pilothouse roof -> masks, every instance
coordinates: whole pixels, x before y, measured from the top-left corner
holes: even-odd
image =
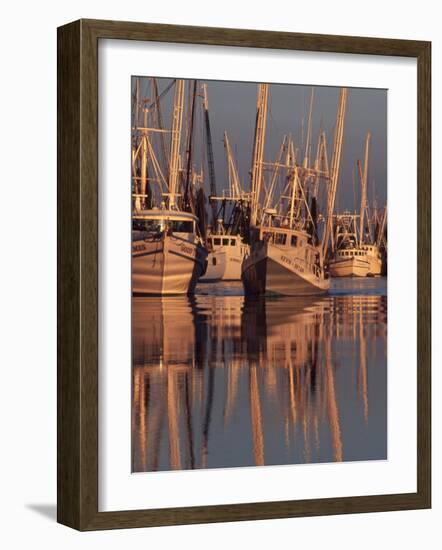
[[[197,221],[197,217],[191,213],[187,212],[172,210],[166,210],[158,208],[152,208],[154,209],[136,211],[133,215],[133,219],[160,219],[164,220],[185,221],[191,221],[189,220]]]

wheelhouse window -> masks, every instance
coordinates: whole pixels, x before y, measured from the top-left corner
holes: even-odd
[[[219,238],[214,238],[213,243],[214,241],[214,245],[219,245],[217,246],[221,245],[221,239]]]
[[[229,240],[228,238],[224,238],[223,240],[222,238],[222,242],[223,246],[228,246],[229,244]]]
[[[298,239],[296,235],[292,235],[291,238],[291,246],[292,246],[296,247],[298,243]]]
[[[283,233],[276,233],[275,236],[274,240],[275,244],[284,245],[286,244],[286,241],[287,235]]]
[[[171,232],[184,233],[193,233],[194,231],[194,223],[193,221],[181,220],[171,220],[169,221],[168,222],[168,227],[173,231]]]
[[[159,233],[165,230],[166,225],[166,221],[163,219],[138,219],[134,218],[132,224],[133,230],[139,231],[143,231],[151,233]]]
[[[230,242],[230,246],[236,246],[236,239],[231,239]]]
[[[158,233],[163,232],[166,228],[170,230],[174,233],[194,233],[194,220],[177,220],[155,219],[150,219],[134,218],[132,224],[133,230],[143,231],[150,233]]]

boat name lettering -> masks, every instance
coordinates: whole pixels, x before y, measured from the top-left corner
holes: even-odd
[[[195,256],[195,252],[194,248],[185,245],[181,245],[180,248],[181,252],[182,252],[189,255],[194,256]]]
[[[302,273],[304,272],[304,268],[299,264],[295,261],[293,261],[289,258],[283,255],[281,255],[281,261],[291,266],[297,271],[301,272]]]

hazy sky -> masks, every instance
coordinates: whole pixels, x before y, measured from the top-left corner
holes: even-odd
[[[367,131],[371,132],[368,184],[368,194],[370,203],[376,194],[381,208],[385,205],[387,194],[387,90],[349,88],[343,151],[336,209],[355,208],[354,174],[356,183],[356,201],[359,206],[359,181],[356,164],[359,158],[363,163],[365,138]],[[256,111],[257,84],[248,82],[198,81],[207,83],[210,119],[215,162],[218,194],[227,187],[227,168],[223,143],[223,134],[226,129],[236,158],[241,180],[245,188],[249,189],[249,174],[251,162]],[[302,147],[302,136],[303,118],[305,134],[310,100],[311,87],[291,84],[270,84],[269,89],[269,104],[265,150],[265,161],[274,161],[284,135],[291,134],[297,147]],[[339,87],[315,87],[313,110],[313,150],[315,152],[319,127],[323,126],[327,136],[329,159],[332,155],[334,130],[339,96]],[[170,125],[170,106],[173,100],[173,87],[162,102],[165,127]],[[149,79],[142,78],[142,95],[151,95],[148,88]],[[172,80],[158,79],[160,94]],[[202,131],[202,118],[197,118],[196,131]],[[298,155],[298,161],[302,161],[302,155]],[[186,102],[188,89],[186,84]]]

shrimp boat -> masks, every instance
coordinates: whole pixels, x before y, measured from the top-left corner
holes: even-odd
[[[354,249],[344,249],[336,252],[334,259],[330,262],[329,267],[330,275],[333,277],[366,277],[370,271],[370,265],[367,259],[363,257],[363,253],[361,251]]]
[[[215,176],[213,166],[210,171],[211,193],[209,199],[212,209],[212,230],[207,239],[209,254],[206,274],[201,278],[201,282],[210,282],[222,280],[227,281],[241,281],[241,267],[244,257],[249,251],[249,245],[244,242],[245,224],[245,218],[244,214],[247,208],[249,200],[249,194],[244,192],[241,185],[236,165],[226,131],[224,133],[224,143],[228,168],[228,178],[229,190],[221,196],[216,196]],[[208,132],[206,143],[211,144],[210,134]],[[208,150],[208,157],[211,158],[211,150]]]
[[[367,193],[368,156],[370,139],[370,133],[367,133],[365,144],[365,155],[364,170],[362,171],[361,164],[358,160],[358,166],[361,185],[361,199],[360,214],[351,214],[347,211],[343,215],[335,216],[336,224],[336,234],[333,245],[334,250],[329,262],[330,275],[336,277],[355,277],[378,276],[382,271],[382,258],[378,242],[373,242],[369,220],[367,213],[368,208]]]
[[[379,248],[375,245],[367,245],[357,246],[351,245],[337,250],[329,263],[329,272],[332,277],[358,277],[377,276],[381,274],[382,266],[382,260]]]
[[[382,258],[377,245],[355,245],[354,241],[347,241],[347,243],[338,248],[329,262],[329,272],[332,277],[359,277],[376,276],[381,274],[382,266]]]
[[[249,250],[249,246],[244,243],[241,235],[221,234],[216,234],[208,236],[207,245],[209,249],[209,253],[206,273],[201,278],[201,282],[210,282],[220,280],[230,281],[241,280],[241,266],[244,258]]]
[[[194,196],[194,175],[191,169],[192,162],[191,153],[192,148],[193,108],[190,117],[187,148],[187,171],[181,168],[182,161],[180,152],[184,101],[184,80],[176,80],[172,116],[172,127],[169,132],[161,127],[160,97],[155,79],[151,79],[152,104],[146,106],[147,99],[140,100],[138,86],[136,92],[136,105],[142,105],[144,117],[140,124],[138,112],[134,115],[132,172],[133,177],[132,250],[132,291],[134,295],[157,295],[192,294],[199,278],[205,271],[208,252],[204,245],[200,220],[197,214],[197,202]],[[169,156],[165,150],[165,143],[161,141],[165,133],[171,133]],[[163,153],[162,164],[160,155],[156,153],[155,144]],[[155,127],[149,127],[149,120],[158,122]],[[193,104],[196,96],[196,81],[194,81]]]
[[[263,161],[264,142],[268,93],[268,85],[261,84],[258,91],[257,116],[254,155],[252,167],[252,197],[250,217],[250,252],[244,259],[242,266],[242,280],[246,294],[268,294],[298,296],[318,295],[327,292],[330,286],[328,275],[324,268],[325,258],[332,225],[332,215],[338,178],[344,126],[347,90],[341,89],[335,135],[335,145],[331,171],[326,168],[320,169],[318,161],[315,169],[310,169],[308,159],[305,158],[302,167],[297,164],[294,144],[291,138],[284,138],[277,161],[273,164],[273,175],[268,185],[263,185],[263,166],[270,164]],[[320,177],[325,177],[328,183],[326,226],[321,239],[319,239],[316,197],[313,192],[313,187],[317,187]],[[284,177],[282,191],[275,206],[272,195],[276,186],[277,174],[282,168]],[[260,200],[262,187],[267,189],[264,200]],[[309,126],[311,125],[311,107],[310,109]],[[322,148],[318,144],[318,151]]]
[[[330,284],[322,266],[322,253],[320,248],[310,244],[311,237],[306,231],[280,227],[268,227],[260,227],[258,239],[251,248],[250,255],[245,257],[242,267],[242,276],[245,292],[249,294],[268,294],[298,296],[316,295],[325,293],[329,288]]]
[[[335,241],[336,245],[336,249],[329,262],[329,271],[331,276],[336,277],[366,277],[370,272],[370,262],[365,251],[358,245],[358,239],[356,229],[356,223],[359,215],[348,212],[344,212],[344,214],[335,217],[336,231]]]
[[[188,294],[193,292],[200,276],[204,271],[208,252],[197,232],[197,218],[192,213],[157,209],[135,211],[133,215],[132,242],[132,290],[134,294],[168,295],[173,294]]]

